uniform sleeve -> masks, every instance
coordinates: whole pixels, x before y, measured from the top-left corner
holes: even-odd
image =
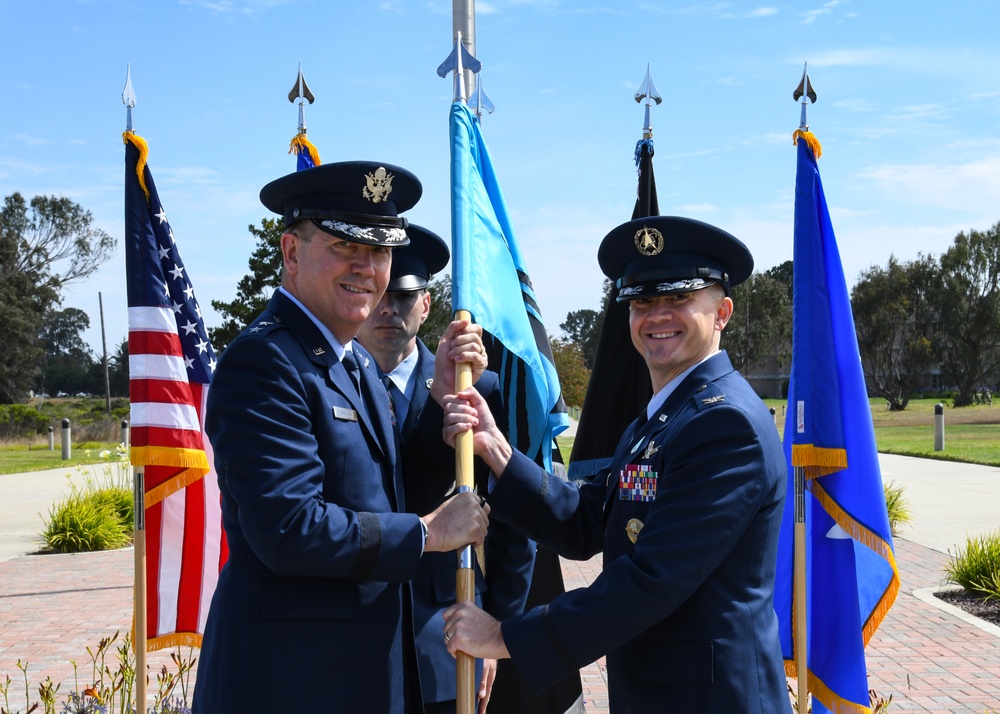
[[[231,539],[242,539],[265,566],[276,574],[396,582],[410,579],[418,566],[423,540],[418,516],[394,512],[385,490],[385,479],[392,479],[391,466],[372,447],[357,421],[333,418],[334,406],[353,412],[346,398],[327,384],[321,369],[270,339],[236,339],[226,351],[210,388],[206,422],[224,498],[226,527]]]
[[[758,511],[763,495],[763,454],[751,421],[738,408],[722,405],[694,415],[669,443],[661,446],[659,457],[652,465],[659,473],[657,491],[631,554],[604,563],[603,571],[588,588],[569,591],[544,606],[502,624],[505,643],[517,667],[531,687],[539,689],[631,641],[672,614],[726,560]]]

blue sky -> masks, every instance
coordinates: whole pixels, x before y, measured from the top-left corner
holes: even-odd
[[[705,219],[734,233],[750,247],[761,271],[791,258],[795,153],[790,141],[801,111],[791,96],[806,62],[819,97],[808,123],[825,148],[820,167],[849,285],[869,266],[944,252],[960,230],[987,229],[1000,219],[1000,3],[850,0],[787,3],[596,0],[483,0],[477,3],[477,42],[483,85],[498,109],[482,121],[546,323],[553,334],[571,309],[598,308],[602,278],[595,256],[603,235],[632,214],[636,178],[632,155],[643,125],[643,107],[632,99],[648,65],[664,101],[652,113],[661,213]],[[149,142],[151,169],[209,327],[221,322],[209,301],[232,299],[255,243],[246,228],[269,214],[257,199],[261,185],[295,169],[286,148],[297,127],[297,107],[287,100],[300,61],[316,100],[306,113],[309,135],[325,161],[369,159],[402,165],[421,177],[425,194],[409,217],[448,237],[448,111],[453,84],[435,74],[451,45],[451,0],[393,0],[362,3],[267,0],[6,0],[0,8],[0,195],[66,195],[93,212],[96,224],[120,240],[123,234],[123,88],[129,63],[137,101],[134,128]],[[98,292],[102,292],[109,351],[127,334],[124,255],[121,250],[89,280],[66,291],[64,306],[87,310],[93,325],[84,338],[100,354]]]

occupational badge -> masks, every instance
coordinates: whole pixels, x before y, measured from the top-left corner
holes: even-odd
[[[624,469],[619,472],[619,501],[650,502],[654,500],[656,496],[658,473],[652,470],[649,464],[627,464]]]
[[[627,536],[631,543],[635,545],[639,533],[644,526],[643,522],[638,519],[633,518],[628,521],[625,528]]]
[[[659,451],[660,447],[655,445],[655,441],[650,441],[645,452],[643,454],[641,458],[644,460],[647,460],[657,452]]]
[[[385,201],[392,190],[391,184],[394,176],[387,171],[384,167],[380,167],[372,173],[365,175],[366,185],[363,189],[363,197],[375,203]]]
[[[644,226],[634,234],[634,242],[637,249],[640,253],[648,257],[654,256],[658,254],[663,250],[664,244],[664,240],[661,232],[654,228]]]

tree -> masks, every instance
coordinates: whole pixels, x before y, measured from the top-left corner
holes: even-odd
[[[791,334],[791,295],[784,282],[768,273],[752,273],[748,280],[732,289],[735,311],[721,337],[721,345],[727,352],[735,368],[749,377],[753,371],[762,369],[769,360],[775,360],[779,366],[786,363],[789,353]]]
[[[111,395],[117,397],[125,397],[129,396],[129,352],[128,341],[126,337],[118,346],[114,353],[109,356],[109,383]]]
[[[560,325],[560,329],[566,334],[569,341],[578,345],[581,355],[588,370],[592,369],[598,346],[605,313],[589,309],[582,309],[568,313],[564,322]]]
[[[953,406],[967,406],[974,403],[975,394],[987,380],[995,379],[1000,367],[1000,252],[1000,222],[984,232],[973,230],[956,236],[953,246],[940,257],[941,278],[934,287],[933,300],[939,314],[938,330],[934,342],[945,378],[958,387]]]
[[[94,363],[94,359],[90,349],[83,340],[81,333],[90,327],[90,319],[85,312],[76,308],[68,308],[64,310],[49,311],[39,336],[45,352],[42,374],[37,382],[37,391],[53,394],[60,392],[75,394],[80,392],[91,393],[96,392],[90,376]]]
[[[787,287],[788,297],[790,304],[793,297],[793,261],[789,260],[765,271],[765,275],[778,281]]]
[[[921,255],[917,260],[902,264],[892,255],[885,269],[875,266],[862,273],[852,292],[851,301],[862,364],[867,379],[873,391],[888,402],[890,411],[903,411],[911,398],[924,384],[934,358],[929,336],[934,318],[928,291],[939,279],[940,271],[935,259]]]
[[[590,369],[586,366],[580,345],[568,340],[550,339],[550,345],[564,401],[567,405],[576,406],[582,406],[589,382],[590,376]]]
[[[43,349],[39,336],[43,327],[45,313],[60,302],[63,288],[69,284],[88,277],[114,253],[116,241],[104,231],[92,227],[92,214],[68,199],[51,196],[37,196],[28,204],[18,192],[6,197],[0,215],[0,308],[4,317],[5,339],[17,348],[5,350],[0,363],[0,402],[19,402],[25,399],[29,388],[37,376],[42,359]]]
[[[263,218],[259,227],[250,224],[247,229],[257,240],[257,245],[248,262],[251,272],[240,280],[237,287],[237,297],[231,302],[212,300],[210,305],[226,318],[221,326],[208,329],[208,337],[218,355],[265,309],[273,291],[280,285],[283,260],[280,244],[283,227],[281,219]]]
[[[425,342],[433,353],[436,349],[438,341],[452,319],[451,284],[451,275],[443,275],[432,280],[428,287],[431,294],[431,302],[430,315],[421,327],[418,333],[418,337]]]

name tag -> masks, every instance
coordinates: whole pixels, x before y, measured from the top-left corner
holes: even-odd
[[[334,418],[340,420],[358,422],[358,414],[354,409],[335,406],[333,408],[333,414]]]
[[[654,500],[656,495],[658,472],[652,471],[649,464],[629,464],[620,472],[619,481],[619,500],[625,501],[650,502]]]

